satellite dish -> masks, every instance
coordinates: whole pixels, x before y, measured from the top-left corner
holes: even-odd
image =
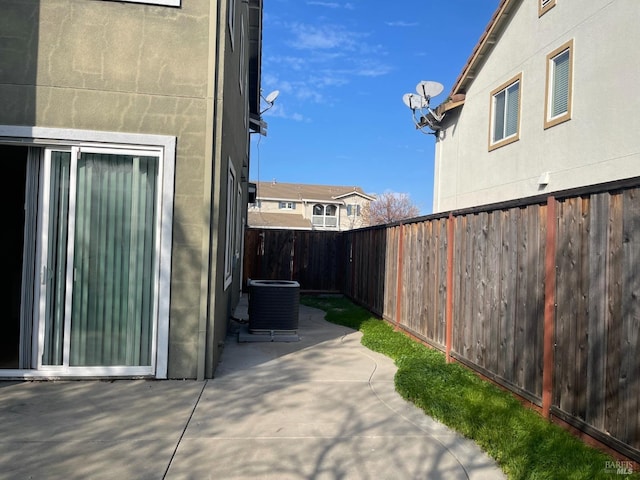
[[[413,110],[419,109],[427,107],[429,103],[425,98],[419,95],[411,93],[406,93],[408,94],[403,95],[403,101],[406,106]]]
[[[440,122],[444,119],[444,114],[430,108],[430,102],[431,98],[437,96],[445,89],[441,83],[432,81],[421,81],[416,87],[417,94],[408,93],[403,96],[403,102],[412,110],[413,120],[416,128],[422,132],[437,135],[441,128]],[[426,127],[430,128],[431,132],[426,132],[422,129]]]
[[[279,95],[279,90],[274,90],[265,97],[262,97],[268,104],[267,108],[266,108],[260,112],[260,116],[261,115],[271,108],[273,107],[275,101]]]
[[[444,90],[444,86],[441,83],[432,81],[421,81],[416,87],[417,93],[427,99],[429,99],[438,95]]]
[[[276,100],[279,95],[279,90],[275,90],[270,93],[269,93],[265,99],[266,102],[271,104],[272,103]]]

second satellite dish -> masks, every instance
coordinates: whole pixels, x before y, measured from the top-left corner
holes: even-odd
[[[433,81],[421,81],[416,87],[417,93],[427,99],[427,100],[436,96],[440,94],[444,90],[444,86],[441,83]]]
[[[430,108],[430,100],[444,91],[444,87],[441,83],[433,81],[421,81],[416,87],[417,94],[408,93],[403,95],[403,103],[412,110],[413,118],[416,128],[425,133],[423,130],[424,127],[429,127],[434,135],[438,135],[438,132],[441,128],[440,123],[444,117],[444,113],[439,113]],[[416,111],[420,111],[418,116]]]

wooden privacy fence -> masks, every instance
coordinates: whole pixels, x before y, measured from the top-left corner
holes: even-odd
[[[341,292],[337,266],[342,262],[342,252],[338,232],[264,229],[250,229],[246,231],[243,269],[244,285],[250,279],[273,280],[295,280],[299,282],[302,290],[311,291]]]
[[[276,273],[284,244],[299,239],[304,248],[289,249],[287,277],[306,281],[309,290],[338,290],[410,334],[537,405],[544,416],[579,429],[634,460],[640,461],[640,178],[518,203],[514,202],[420,218],[408,222],[329,235],[324,232],[292,232],[249,231],[246,245],[255,245],[255,237],[263,234],[263,256],[256,260]],[[257,261],[247,252],[245,266]]]

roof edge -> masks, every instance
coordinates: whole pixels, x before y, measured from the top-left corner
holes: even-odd
[[[375,201],[376,197],[360,192],[354,190],[354,191],[349,192],[332,197],[334,199],[340,199],[347,196],[356,195],[364,198],[371,201]]]
[[[495,34],[505,22],[509,20],[509,15],[520,0],[502,0],[473,50],[461,72],[454,83],[450,95],[452,97],[457,94],[466,94],[466,88],[468,81],[474,79],[470,74],[476,66],[493,47],[496,42]]]

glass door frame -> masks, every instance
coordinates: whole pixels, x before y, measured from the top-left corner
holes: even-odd
[[[161,152],[152,150],[142,150],[126,148],[116,148],[73,146],[69,148],[48,147],[44,149],[44,161],[41,180],[42,189],[39,205],[38,231],[41,232],[38,239],[39,245],[39,269],[41,277],[38,287],[38,300],[37,330],[37,344],[34,349],[37,358],[34,364],[37,370],[53,373],[75,374],[85,376],[151,376],[155,373],[157,349],[157,330],[159,262],[154,262],[153,281],[153,310],[151,326],[151,364],[147,366],[74,366],[70,364],[72,316],[72,306],[74,290],[75,266],[74,268],[77,186],[78,162],[82,153],[94,153],[110,155],[148,156],[157,158],[161,165]],[[49,218],[49,204],[51,180],[52,152],[70,152],[69,186],[65,286],[62,365],[43,365],[46,319],[47,294],[44,277],[49,274],[45,270],[48,263],[48,236],[50,225],[57,220]],[[156,234],[153,249],[155,258],[159,258],[160,244],[160,236]],[[159,232],[160,215],[156,215],[154,229]],[[156,195],[156,212],[160,211],[159,199],[161,195]],[[159,177],[155,180],[159,184]]]
[[[33,282],[31,287],[33,304],[22,304],[22,309],[33,313],[32,329],[21,333],[30,335],[31,353],[26,349],[27,356],[18,369],[0,369],[0,378],[45,378],[78,377],[98,378],[105,377],[128,377],[149,376],[160,379],[167,378],[168,364],[168,353],[173,216],[173,207],[175,183],[176,137],[164,135],[143,134],[5,125],[0,125],[0,143],[32,146],[40,165],[39,180],[42,187],[44,178],[44,156],[46,150],[71,151],[75,149],[85,151],[96,149],[103,153],[111,149],[119,153],[126,151],[141,155],[145,152],[158,157],[156,236],[155,240],[156,262],[154,269],[154,302],[151,367],[53,367],[41,365],[40,326],[39,322],[41,266],[42,227],[39,222],[35,235],[36,245],[32,264],[34,271]],[[41,186],[38,191],[37,208],[38,223],[42,214],[43,195]]]

